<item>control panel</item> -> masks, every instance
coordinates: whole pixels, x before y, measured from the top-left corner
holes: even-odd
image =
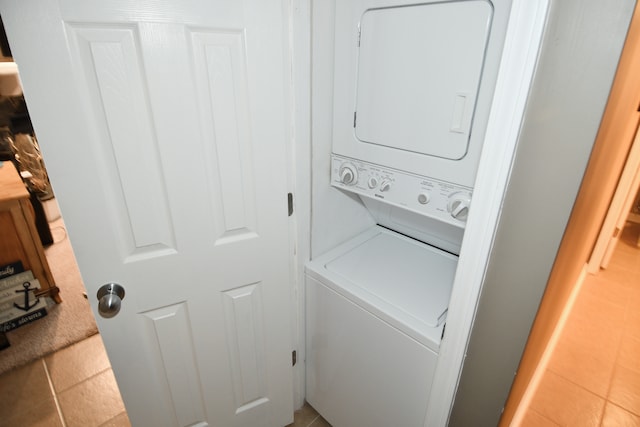
[[[464,228],[471,202],[471,188],[464,187],[427,177],[413,174],[365,162],[336,155],[332,155],[331,184],[335,187],[388,203],[392,205],[434,218],[459,227]]]

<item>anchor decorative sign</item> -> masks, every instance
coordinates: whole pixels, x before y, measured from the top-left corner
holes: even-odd
[[[36,290],[38,288],[31,288],[31,282],[26,281],[22,285],[24,289],[20,290],[15,290],[16,293],[24,293],[24,305],[20,306],[18,303],[14,302],[14,307],[15,307],[21,310],[28,311],[39,303],[40,299],[36,298],[32,305],[29,302],[29,292]]]
[[[29,270],[25,271],[21,263],[16,262],[11,264],[0,266],[0,333],[6,332],[27,324],[47,316],[47,298],[37,297],[36,293],[40,288],[40,283],[34,276],[33,272]]]

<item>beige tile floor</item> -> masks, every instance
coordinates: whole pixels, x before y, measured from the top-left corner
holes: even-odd
[[[127,427],[131,425],[129,421],[107,358],[100,335],[95,336],[27,365],[0,376],[0,427]],[[294,423],[286,427],[331,427],[310,405],[306,404],[302,408],[294,413]]]
[[[102,426],[119,427],[130,426],[128,418],[107,357],[100,336],[95,335],[87,339],[27,365],[4,374],[0,378],[0,427],[76,427]]]
[[[640,230],[640,224],[629,224],[625,229],[608,268],[595,275],[587,276],[568,321],[523,423],[522,427],[568,426],[640,426],[640,249],[635,246]]]
[[[331,425],[321,416],[306,402],[303,407],[294,413],[294,421],[295,422],[285,427],[331,427]]]

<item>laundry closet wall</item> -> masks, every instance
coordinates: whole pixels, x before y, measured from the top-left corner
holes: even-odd
[[[312,97],[312,185],[311,258],[316,257],[375,224],[374,220],[356,195],[337,190],[330,185],[330,157],[332,148],[333,126],[333,89],[335,1],[312,1]]]
[[[603,114],[634,6],[635,0],[613,0],[609,2],[572,0],[552,0],[546,29],[503,209],[482,292],[466,358],[450,421],[450,426],[497,426],[508,395],[553,265]],[[556,307],[547,311],[546,322],[553,328],[568,296],[567,292],[559,292]],[[539,358],[542,349],[533,358]],[[532,372],[521,372],[526,376]]]

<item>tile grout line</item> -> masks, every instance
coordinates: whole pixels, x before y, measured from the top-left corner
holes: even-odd
[[[122,412],[115,415],[115,416],[107,420],[98,427],[106,425],[117,418],[121,415],[122,415]],[[123,412],[126,413],[126,412],[127,411]]]
[[[533,413],[537,414],[540,418],[542,418],[550,423],[555,427],[562,427],[557,422],[543,414],[539,411],[531,407],[527,408],[527,413]]]
[[[44,358],[42,358],[41,361],[43,365],[45,372],[50,388],[58,414],[60,420],[63,427],[67,427],[59,402],[57,394],[56,394],[52,379]]]
[[[79,385],[104,373],[113,369],[111,367],[107,367],[88,376],[79,381],[72,384],[61,390],[60,389],[60,393],[63,393],[74,388]]]
[[[620,321],[615,325],[616,329],[622,330],[621,336],[616,349],[613,369],[608,381],[607,391],[605,399],[605,407],[600,420],[601,425],[604,420],[605,413],[607,405],[614,405],[621,409],[637,416],[632,410],[610,400],[611,393],[613,385],[613,381],[620,367],[619,362],[620,356],[625,339],[628,339],[626,332],[627,319],[630,313],[634,308],[631,306],[630,289],[626,293],[624,313],[621,323]],[[607,276],[606,280],[608,281],[607,286],[612,282],[618,282],[613,277],[609,278]],[[620,268],[623,270],[626,268]]]
[[[622,324],[617,324],[616,327],[622,329],[622,333],[619,342],[618,342],[614,360],[614,364],[613,369],[609,378],[605,400],[605,407],[600,419],[600,425],[603,422],[607,405],[612,404],[630,413],[634,413],[626,408],[610,400],[611,393],[613,385],[613,381],[619,368],[619,363],[620,354],[626,334],[625,326],[628,314],[632,307],[630,307],[630,301],[627,297],[624,313],[622,320]]]
[[[320,415],[318,414],[307,426],[307,427],[311,427],[314,422],[318,419]]]

